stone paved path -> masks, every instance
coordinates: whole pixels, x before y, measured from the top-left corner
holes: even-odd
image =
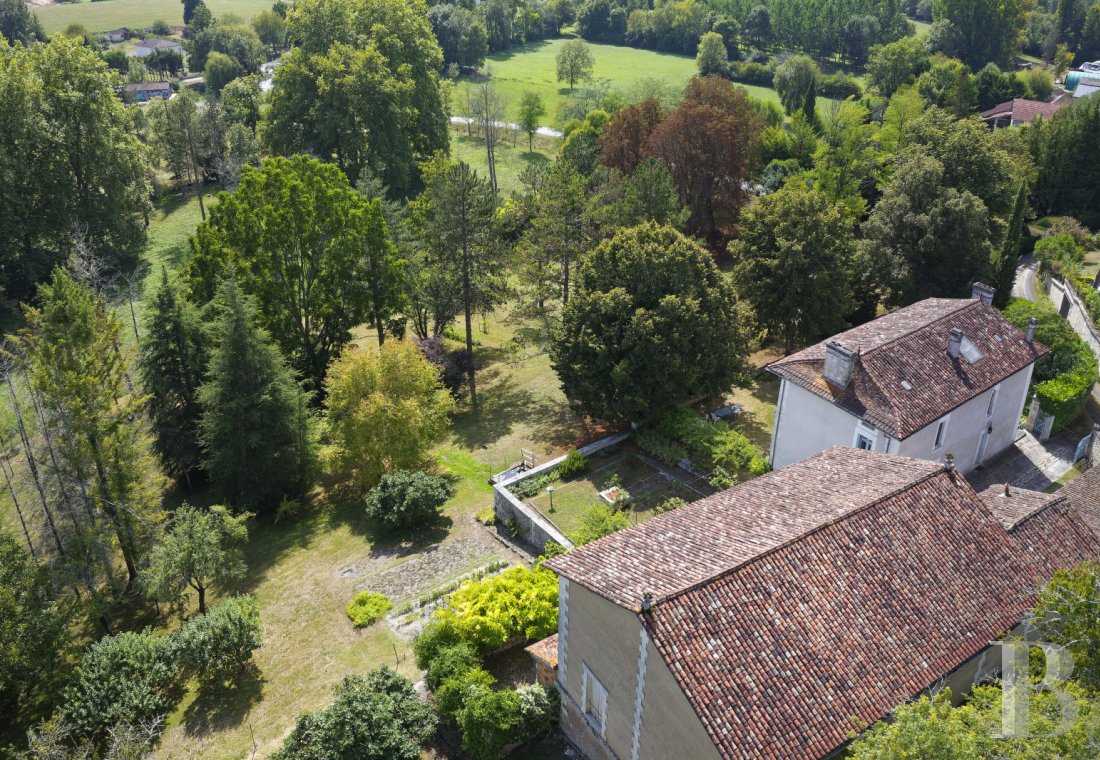
[[[1047,441],[1041,442],[1028,432],[1021,431],[1021,435],[1011,447],[986,463],[982,469],[970,472],[967,477],[972,486],[979,492],[991,485],[1008,483],[1019,488],[1042,491],[1067,473],[1073,466],[1072,460],[1079,437],[1076,433],[1064,433],[1053,436]]]

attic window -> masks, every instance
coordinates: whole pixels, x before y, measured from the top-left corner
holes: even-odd
[[[964,336],[961,343],[960,350],[961,355],[965,358],[968,363],[973,364],[984,357],[976,345],[968,338]]]
[[[903,380],[899,383],[903,389],[907,391],[912,391],[913,387],[907,380]]]

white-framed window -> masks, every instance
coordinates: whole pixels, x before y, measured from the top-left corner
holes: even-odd
[[[943,448],[946,442],[946,436],[949,420],[949,415],[938,421],[937,425],[933,447],[933,451],[939,450]]]
[[[862,449],[872,451],[876,449],[878,434],[877,429],[860,419],[856,426],[852,446],[854,448]]]
[[[607,702],[607,691],[585,662],[582,669],[582,708],[586,719],[601,738],[605,737]]]
[[[986,417],[988,418],[993,416],[998,398],[999,394],[1000,384],[994,386],[990,395],[986,412]]]

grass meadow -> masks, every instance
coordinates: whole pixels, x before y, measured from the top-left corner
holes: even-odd
[[[507,51],[489,56],[483,69],[489,72],[508,108],[510,120],[514,120],[523,92],[531,91],[540,95],[546,108],[545,122],[551,126],[561,126],[561,108],[572,96],[567,85],[556,80],[556,54],[568,38],[560,38],[530,43]],[[629,95],[646,95],[670,89],[678,94],[697,71],[694,57],[610,45],[590,43],[594,60],[593,81],[579,86],[607,81],[612,87]],[[770,88],[743,85],[753,96],[778,102],[778,95]],[[456,106],[462,99],[461,87],[470,78],[460,78],[454,101]]]
[[[121,27],[134,28],[146,27],[160,19],[172,25],[182,25],[182,3],[177,0],[102,0],[95,2],[85,1],[72,3],[60,3],[32,8],[49,34],[61,31],[71,24],[81,24],[90,32],[102,32]],[[207,5],[215,16],[233,13],[248,21],[260,12],[271,8],[272,0],[207,0]]]

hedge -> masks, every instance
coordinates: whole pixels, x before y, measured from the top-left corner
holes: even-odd
[[[1049,303],[1038,304],[1014,298],[1004,310],[1004,316],[1021,330],[1026,330],[1029,318],[1037,319],[1035,338],[1050,348],[1051,352],[1036,363],[1031,389],[1038,398],[1042,410],[1055,415],[1055,427],[1061,429],[1073,422],[1083,411],[1092,387],[1097,379],[1097,358],[1089,347],[1065,320],[1061,318]]]
[[[732,61],[728,63],[725,73],[726,77],[736,82],[770,88],[774,87],[775,66],[757,63]],[[817,81],[817,94],[822,97],[843,100],[849,97],[862,97],[863,90],[858,80],[843,72],[838,72],[833,74],[819,74]]]

